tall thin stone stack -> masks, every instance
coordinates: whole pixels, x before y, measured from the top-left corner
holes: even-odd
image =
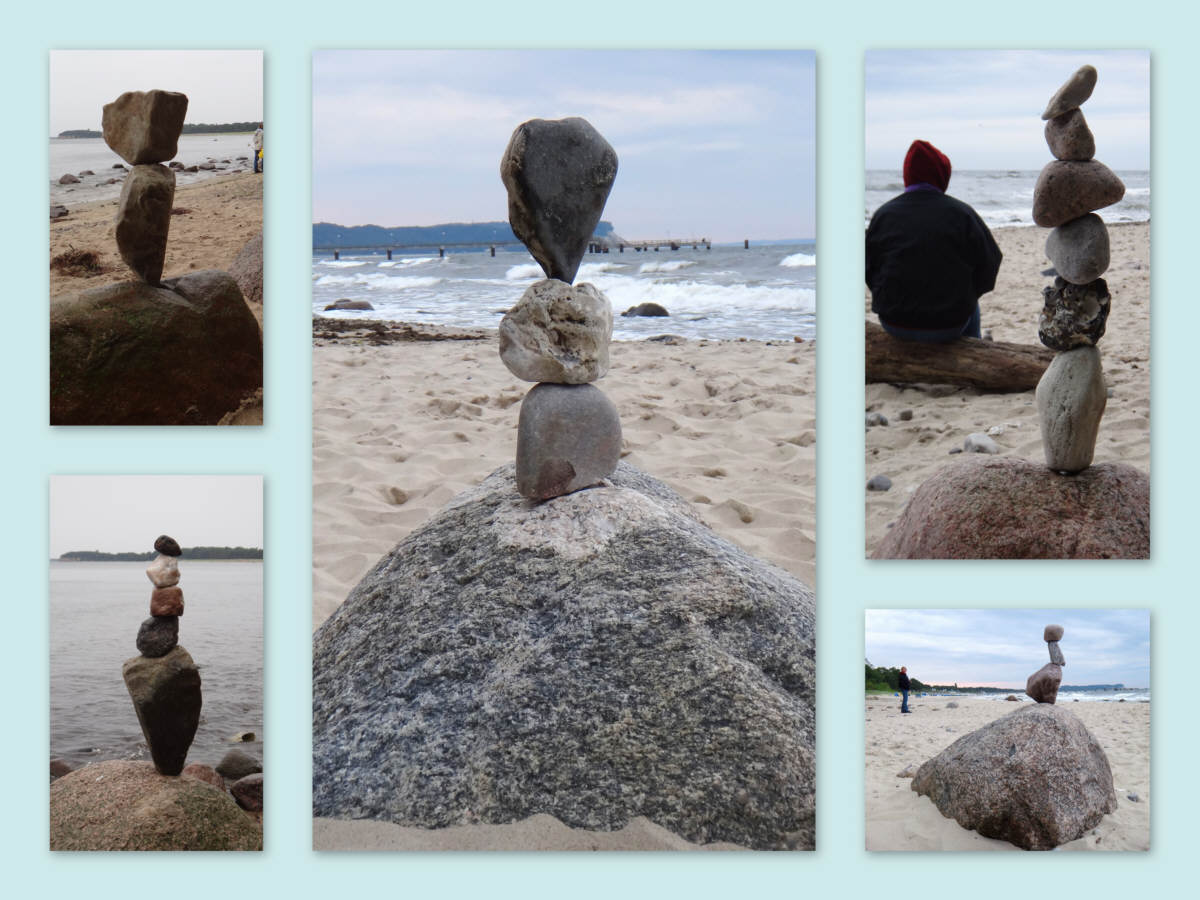
[[[532,500],[546,500],[596,484],[615,470],[620,455],[621,429],[616,406],[592,383],[608,372],[612,319],[611,302],[591,284],[572,285],[618,170],[614,148],[585,120],[577,117],[558,120],[531,119],[516,128],[501,161],[501,176],[508,193],[510,225],[548,276],[530,287],[502,320],[499,331],[500,358],[516,377],[536,383],[521,403],[518,430],[516,477],[519,493]]]
[[[1110,254],[1107,228],[1095,211],[1122,200],[1125,184],[1106,166],[1094,158],[1095,142],[1080,107],[1091,95],[1097,80],[1096,68],[1085,64],[1055,93],[1041,117],[1046,121],[1045,138],[1055,159],[1044,167],[1035,185],[1032,216],[1037,225],[1052,229],[1046,243],[1046,253],[1057,272],[1054,285],[1043,289],[1044,304],[1039,323],[1039,337],[1046,346],[1059,351],[1039,382],[1036,393],[1046,465],[1053,470],[1073,475],[1091,465],[1100,420],[1106,404],[1106,391],[1097,343],[1103,335],[1110,307],[1110,294],[1102,274],[1108,269]]]
[[[1044,628],[1044,639],[1048,646],[1050,662],[1027,678],[1026,694],[1039,703],[1055,704],[1062,677],[1062,667],[1066,663],[1058,643],[1064,632],[1063,626],[1052,624]]]
[[[156,769],[162,775],[179,775],[184,767],[187,754],[198,726],[202,700],[198,668],[186,650],[178,644],[179,617],[183,616],[184,604],[177,561],[182,552],[177,542],[164,534],[155,541],[154,548],[159,555],[145,572],[154,586],[150,602],[150,617],[143,622],[137,634],[136,645],[142,655],[127,660],[123,666],[123,676]]]

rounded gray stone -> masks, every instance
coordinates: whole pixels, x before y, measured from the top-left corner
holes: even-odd
[[[124,182],[115,219],[115,238],[121,257],[140,279],[152,285],[160,282],[165,257],[175,186],[175,176],[173,170],[161,165],[135,165]]]
[[[1047,642],[1061,640],[1065,632],[1063,626],[1055,624],[1050,624],[1045,626],[1044,631],[1044,640]]]
[[[1045,250],[1059,277],[1072,284],[1085,285],[1097,279],[1107,270],[1110,260],[1110,245],[1108,231],[1102,219],[1093,212],[1052,229],[1047,238]]]
[[[518,302],[503,318],[499,327],[499,348],[501,359],[512,374],[526,381],[568,384],[583,384],[595,381],[608,372],[613,315],[609,300],[591,284],[570,285],[557,279],[545,279],[530,286]]]
[[[1001,451],[999,446],[991,437],[984,433],[971,433],[964,440],[962,448],[964,452],[969,453],[999,454]]]
[[[1097,160],[1081,161],[1056,160],[1047,164],[1039,175],[1034,190],[1032,215],[1035,223],[1042,227],[1053,228],[1085,214],[1118,203],[1124,195],[1125,187],[1120,178],[1105,165]]]
[[[258,759],[241,750],[234,749],[227,752],[214,769],[224,777],[235,781],[252,774],[262,772],[262,764]]]
[[[1044,131],[1044,136],[1053,155],[1059,160],[1080,161],[1091,160],[1095,154],[1095,139],[1081,110],[1076,108],[1047,121]]]
[[[1098,73],[1093,66],[1085,64],[1073,73],[1070,77],[1051,98],[1041,117],[1043,120],[1052,119],[1080,106],[1091,96],[1097,81]]]
[[[1091,465],[1100,421],[1106,405],[1106,393],[1099,351],[1093,346],[1085,346],[1058,353],[1050,363],[1038,384],[1035,394],[1046,465],[1054,471],[1073,473],[1081,471]]]
[[[188,97],[182,93],[158,90],[127,92],[103,107],[102,121],[103,137],[110,148],[132,165],[166,162],[176,155],[178,139],[181,132],[188,105]]]
[[[892,486],[892,481],[887,475],[875,475],[867,482],[866,489],[873,492],[887,492]]]
[[[179,621],[177,616],[152,616],[143,621],[137,634],[136,643],[137,648],[142,655],[148,657],[162,657],[178,645]]]
[[[600,390],[590,384],[568,385],[542,383],[532,388],[522,402],[519,416],[516,458],[516,475],[518,491],[522,496],[536,500],[545,500],[594,485],[612,473],[619,461],[621,445],[621,428],[617,408]]]
[[[1052,349],[1063,351],[1096,344],[1104,334],[1112,300],[1103,277],[1084,285],[1075,285],[1057,276],[1054,285],[1043,289],[1044,305],[1039,317],[1039,338],[1043,344]]]

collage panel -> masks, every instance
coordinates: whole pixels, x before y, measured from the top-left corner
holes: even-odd
[[[263,55],[261,50],[52,50],[49,59],[50,425],[263,425]]]
[[[263,484],[261,476],[58,475],[50,478],[49,647],[50,757],[49,844],[51,851],[110,850],[261,850],[263,845]]]
[[[866,343],[866,556],[876,559],[1149,559],[1150,553],[1150,54],[1145,50],[1065,51],[887,51],[867,52],[865,85]]]
[[[815,843],[814,629],[815,493],[815,58],[813,52],[593,51],[316,51],[313,61],[313,786],[315,849],[811,849]]]

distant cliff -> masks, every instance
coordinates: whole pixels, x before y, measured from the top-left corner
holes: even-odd
[[[519,243],[508,222],[485,222],[481,223],[452,223],[428,226],[405,226],[388,228],[375,225],[347,226],[330,223],[315,223],[312,228],[312,243],[314,248],[410,246],[414,245],[443,246],[459,244],[500,244]],[[596,236],[603,237],[613,232],[613,224],[601,220],[594,232]]]

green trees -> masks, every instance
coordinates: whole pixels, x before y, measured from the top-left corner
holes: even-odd
[[[865,664],[865,682],[867,691],[899,691],[898,681],[900,672],[897,667],[874,667],[869,662]],[[926,691],[929,687],[916,678],[910,676],[910,691]]]

